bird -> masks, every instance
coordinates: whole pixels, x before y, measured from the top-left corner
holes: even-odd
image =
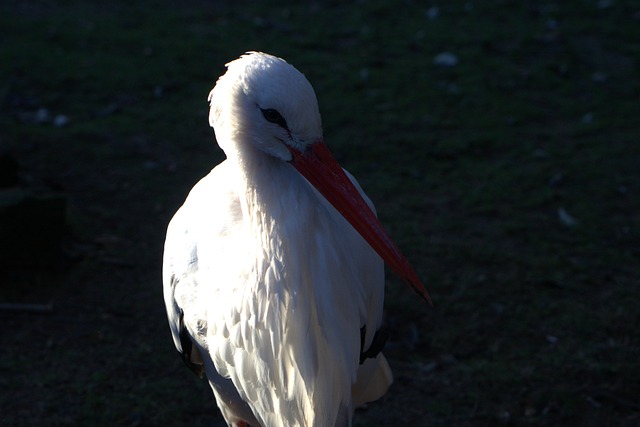
[[[381,351],[388,333],[383,323],[384,261],[425,300],[432,300],[414,270],[377,218],[374,206],[353,176],[339,165],[324,142],[320,113],[315,93],[306,76],[283,59],[261,52],[248,52],[230,62],[209,95],[209,122],[226,157],[194,186],[167,226],[163,260],[163,295],[174,344],[187,366],[209,382],[225,423],[235,427],[320,426],[351,426],[355,408],[382,397],[394,379],[390,367]]]

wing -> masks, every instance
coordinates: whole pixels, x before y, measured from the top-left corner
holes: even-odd
[[[368,303],[366,310],[366,320],[360,326],[365,329],[361,344],[361,362],[358,368],[356,381],[352,386],[353,407],[356,408],[367,403],[378,399],[384,395],[393,381],[393,376],[390,366],[381,351],[382,347],[377,348],[370,357],[362,360],[362,353],[371,349],[377,333],[382,326],[384,295],[384,262],[366,245],[369,250],[366,257],[360,262],[370,273],[365,279],[362,284],[365,290],[365,299]],[[363,190],[355,178],[348,171],[344,170],[347,175],[374,213],[377,213],[373,203]],[[384,342],[380,345],[384,346]]]
[[[208,335],[210,331],[209,317],[225,313],[223,307],[226,302],[217,296],[240,281],[232,274],[240,268],[229,268],[243,259],[241,242],[234,238],[242,227],[242,215],[239,200],[231,185],[233,181],[227,162],[223,162],[193,187],[183,205],[176,213],[168,226],[163,258],[163,290],[168,319],[175,346],[188,367],[200,376],[205,372],[217,399],[218,406],[229,424],[242,420],[259,427],[251,410],[238,393],[231,380],[220,375],[213,364],[210,354]]]
[[[190,350],[185,333],[206,348],[205,338],[207,329],[206,318],[211,303],[202,297],[206,286],[199,286],[199,277],[201,268],[201,258],[205,255],[217,260],[219,256],[225,257],[224,236],[242,218],[235,201],[231,189],[220,184],[225,182],[225,169],[224,162],[194,186],[182,207],[176,213],[169,224],[165,243],[163,265],[163,288],[166,307],[174,343],[181,355],[189,355]],[[215,245],[206,246],[206,242],[218,242],[217,250]],[[213,251],[213,254],[203,254],[203,251]]]

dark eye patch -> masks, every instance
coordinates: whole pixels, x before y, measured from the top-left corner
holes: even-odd
[[[286,121],[278,111],[274,109],[262,109],[261,107],[261,111],[264,117],[267,121],[278,125],[287,130],[288,128]]]

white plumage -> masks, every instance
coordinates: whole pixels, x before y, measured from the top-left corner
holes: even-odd
[[[210,122],[227,157],[193,188],[169,225],[165,246],[163,274],[165,302],[174,343],[191,369],[206,374],[227,424],[235,426],[350,426],[354,407],[383,395],[393,379],[384,355],[377,353],[376,331],[381,327],[384,289],[383,262],[376,250],[424,296],[428,298],[414,272],[375,219],[372,205],[350,174],[346,179],[322,142],[321,122],[315,95],[307,79],[284,60],[262,53],[250,53],[230,63],[210,95]]]

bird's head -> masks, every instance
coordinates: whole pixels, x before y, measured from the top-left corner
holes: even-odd
[[[385,230],[367,203],[332,155],[323,141],[321,122],[316,96],[310,84],[303,74],[280,58],[257,52],[251,52],[226,65],[228,70],[217,82],[209,97],[211,107],[209,121],[215,131],[218,142],[228,156],[234,156],[258,150],[290,164],[336,208],[384,260],[424,298],[430,301],[429,296],[414,270]]]
[[[321,120],[316,97],[311,85],[302,73],[282,59],[261,52],[250,52],[227,64],[227,71],[218,81],[209,96],[211,108],[209,118],[210,125],[214,128],[219,143],[228,155],[235,149],[242,149],[251,146],[287,162],[292,159],[291,150],[303,151],[311,144],[322,139],[322,131]],[[227,146],[232,143],[238,147]]]

